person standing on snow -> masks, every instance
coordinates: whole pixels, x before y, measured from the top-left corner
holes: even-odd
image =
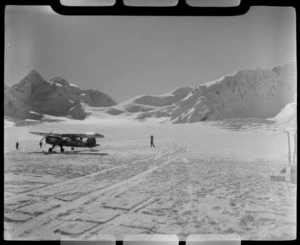
[[[151,147],[155,147],[154,142],[153,144],[154,138],[152,134],[150,137],[150,145]]]
[[[18,151],[19,144],[18,140],[16,143],[16,148]]]

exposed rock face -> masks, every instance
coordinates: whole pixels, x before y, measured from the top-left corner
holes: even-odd
[[[84,118],[88,115],[87,114],[84,110],[81,103],[78,101],[69,109],[69,113],[68,114],[72,117],[78,119],[86,119]]]
[[[18,98],[12,90],[11,88],[10,88],[6,85],[4,85],[4,99],[5,97],[4,104],[4,115],[10,116],[14,115],[14,117],[21,118],[31,118],[30,108],[23,103],[20,98]]]
[[[86,95],[82,96],[81,95],[81,100],[82,100],[90,106],[95,107],[108,107],[116,104],[116,103],[111,97],[104,93],[99,91],[93,90],[82,90],[82,93]]]
[[[101,92],[93,90],[82,90],[75,85],[71,84],[63,78],[57,77],[51,79],[46,82],[37,71],[33,70],[19,83],[14,85],[10,88],[5,85],[5,115],[23,119],[29,118],[34,119],[41,118],[42,114],[46,114],[56,116],[68,116],[77,119],[84,119],[87,115],[83,108],[81,103],[85,103],[90,106],[105,107],[115,105],[116,103],[111,97]]]
[[[33,70],[23,79],[19,83],[12,86],[12,90],[17,91],[17,92],[22,94],[25,100],[27,94],[27,96],[29,96],[33,94],[37,88],[43,85],[46,85],[46,82],[36,70]]]

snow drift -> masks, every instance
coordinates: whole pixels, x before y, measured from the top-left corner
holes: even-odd
[[[291,102],[284,107],[277,116],[271,119],[277,122],[277,124],[281,125],[285,127],[296,127],[297,125],[297,101],[296,97],[295,97],[292,102]]]

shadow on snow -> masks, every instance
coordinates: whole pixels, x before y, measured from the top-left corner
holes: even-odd
[[[100,153],[95,150],[86,150],[82,151],[72,151],[58,152],[52,151],[54,152],[39,151],[29,152],[26,154],[38,154],[51,155],[55,154],[59,155],[63,154],[61,155],[96,155],[103,156],[110,155],[107,153]]]

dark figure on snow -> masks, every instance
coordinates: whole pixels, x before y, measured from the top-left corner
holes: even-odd
[[[152,134],[150,137],[150,145],[151,147],[155,147],[154,143],[153,142],[154,138]]]
[[[20,143],[16,142],[16,148],[18,151],[19,144]]]
[[[43,144],[41,140],[39,144],[40,146],[41,149]]]

